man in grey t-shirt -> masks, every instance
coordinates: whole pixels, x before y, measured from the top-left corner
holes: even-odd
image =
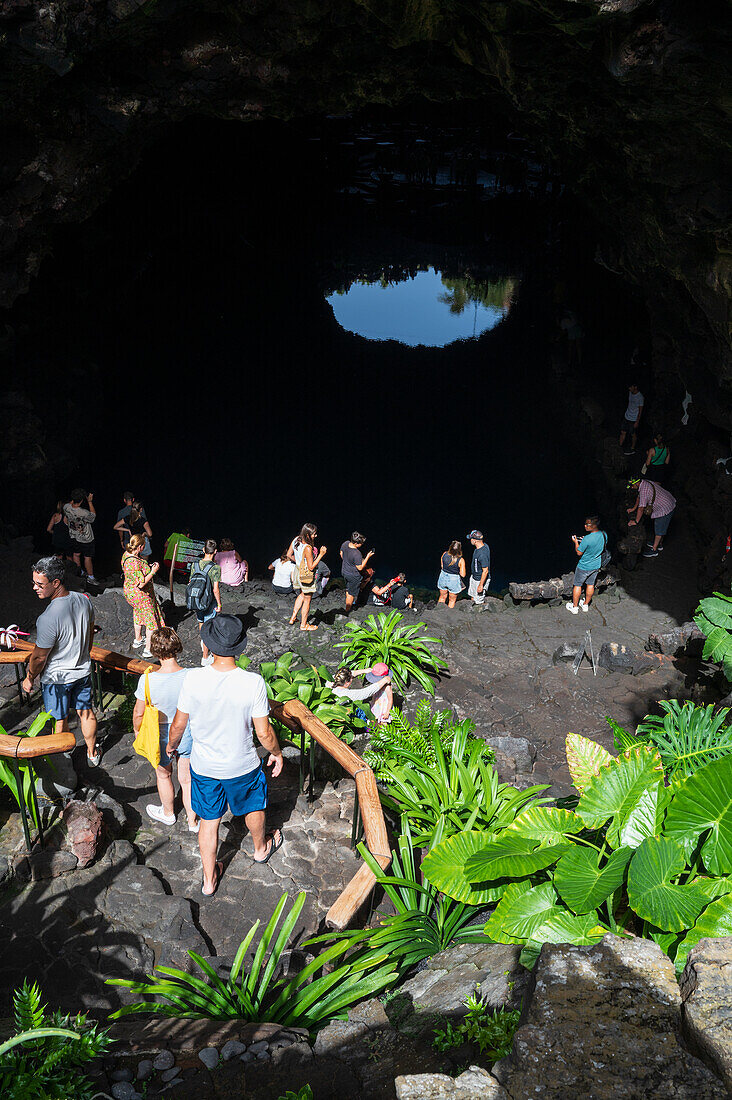
[[[63,561],[55,557],[44,557],[33,566],[33,587],[39,599],[50,599],[50,603],[36,621],[37,635],[35,647],[29,659],[27,676],[23,682],[22,688],[30,694],[35,680],[40,676],[44,707],[56,720],[56,732],[68,731],[68,718],[71,707],[76,709],[87,750],[88,763],[93,766],[99,765],[100,757],[96,744],[97,722],[92,706],[91,649],[94,625],[93,612],[90,600],[86,595],[68,590],[64,583],[65,577]]]

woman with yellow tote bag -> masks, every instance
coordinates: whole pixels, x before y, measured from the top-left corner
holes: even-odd
[[[150,669],[146,669],[144,676],[145,706],[134,743],[135,752],[147,759],[154,769],[159,766],[161,757],[160,750],[160,711],[151,704],[149,682]]]

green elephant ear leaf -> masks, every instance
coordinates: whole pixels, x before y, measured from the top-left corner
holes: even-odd
[[[519,835],[508,835],[504,832],[499,839],[483,847],[466,861],[464,872],[467,879],[471,882],[489,882],[505,878],[512,879],[521,878],[552,865],[570,847],[568,843],[553,844],[545,846],[537,846],[536,840]]]
[[[701,850],[701,856],[707,870],[712,874],[723,875],[732,872],[732,756],[728,756],[704,766],[687,778],[675,793],[667,810],[663,831],[665,836],[677,842],[690,855],[702,834],[708,833]]]
[[[696,884],[674,884],[671,880],[686,868],[686,857],[682,847],[666,837],[651,837],[644,840],[633,856],[628,873],[628,896],[631,907],[644,921],[649,921],[662,931],[679,932],[691,928],[708,901],[704,891]]]
[[[565,747],[567,762],[573,784],[579,792],[583,793],[589,782],[599,771],[602,766],[609,763],[614,759],[610,753],[595,741],[577,734],[570,733],[566,736]]]
[[[559,843],[568,835],[581,832],[585,827],[581,818],[571,811],[545,806],[532,806],[521,813],[515,820],[501,835],[503,837],[516,835],[552,844]]]
[[[608,842],[613,849],[629,842],[631,836],[639,840],[644,823],[651,831],[644,835],[652,835],[655,827],[658,799],[647,793],[663,783],[663,766],[656,748],[639,743],[601,767],[598,773],[591,778],[579,801],[576,812],[590,829],[598,829],[610,820],[607,836]],[[620,836],[625,825],[630,823],[629,836]]]
[[[675,959],[676,970],[679,975],[685,966],[689,950],[703,938],[720,938],[732,936],[732,895],[727,894],[720,897],[707,906],[678,948]]]
[[[507,943],[544,942],[586,944],[598,942],[607,930],[597,924],[597,916],[594,912],[578,916],[570,912],[558,903],[557,895],[551,883],[547,882],[532,888],[526,883],[511,883],[483,930],[493,941]]]
[[[433,847],[422,860],[421,869],[425,879],[449,898],[471,905],[484,905],[498,901],[504,892],[505,886],[472,885],[465,875],[464,867],[467,859],[485,847],[485,833],[468,831],[458,833]]]
[[[634,850],[629,847],[622,847],[611,853],[603,868],[599,868],[597,852],[590,848],[575,847],[560,858],[554,873],[554,884],[564,902],[577,914],[586,914],[598,908],[623,882],[626,867]]]

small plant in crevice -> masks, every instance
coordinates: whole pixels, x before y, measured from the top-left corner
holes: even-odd
[[[278,1098],[278,1100],[314,1100],[313,1093],[310,1085],[306,1083],[296,1092],[289,1090]]]
[[[473,994],[465,1003],[467,1010],[465,1017],[456,1024],[449,1020],[444,1028],[435,1029],[432,1044],[435,1050],[442,1052],[470,1043],[475,1044],[491,1063],[498,1061],[510,1053],[514,1035],[519,1023],[520,1009],[492,1008],[477,994]]]
[[[97,1085],[84,1073],[84,1066],[105,1052],[111,1043],[107,1032],[98,1030],[97,1025],[89,1025],[85,1015],[69,1016],[59,1010],[49,1013],[42,1003],[40,989],[26,980],[13,996],[15,1034],[0,1046],[0,1095],[5,1100],[76,1100],[92,1100]]]

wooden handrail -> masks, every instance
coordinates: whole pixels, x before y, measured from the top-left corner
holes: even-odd
[[[336,736],[300,700],[292,700],[283,704],[270,701],[270,708],[275,717],[294,732],[302,728],[355,780],[356,790],[354,797],[358,799],[367,847],[384,871],[388,868],[392,857],[383,812],[373,771],[358,754]],[[365,863],[343,890],[326,915],[326,922],[333,930],[342,930],[349,924],[376,884],[376,877]]]
[[[23,760],[32,759],[42,756],[73,751],[76,744],[75,735],[71,732],[65,732],[33,737],[8,735],[0,735],[0,757]]]
[[[107,668],[122,672],[143,674],[147,669],[155,670],[158,666],[158,661],[146,661],[131,657],[96,646],[92,646],[90,652],[91,659]],[[21,639],[16,639],[13,644],[15,651],[30,652],[35,648],[34,643]],[[4,656],[12,656],[12,654],[0,654],[0,659]]]

